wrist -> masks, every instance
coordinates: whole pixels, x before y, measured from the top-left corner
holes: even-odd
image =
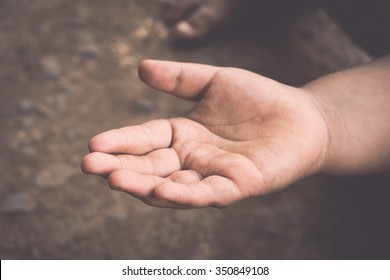
[[[342,114],[337,106],[330,100],[319,92],[317,92],[315,88],[311,88],[311,84],[306,86],[302,87],[309,92],[312,101],[318,112],[323,123],[324,130],[323,151],[324,156],[321,159],[317,173],[330,174],[336,175],[342,173],[344,169],[342,159],[348,158],[345,154],[346,150],[344,149],[345,145],[348,145],[347,141],[348,129]]]
[[[334,107],[325,99],[321,96],[317,94],[315,90],[312,89],[310,85],[305,85],[300,89],[302,89],[306,98],[312,105],[317,114],[318,118],[318,125],[321,129],[319,130],[322,132],[320,136],[321,144],[317,146],[319,150],[318,153],[319,155],[317,164],[315,169],[313,173],[329,173],[331,168],[330,169],[331,156],[335,139],[334,131],[337,131],[336,125],[340,123],[338,114]]]
[[[329,75],[307,84],[302,88],[307,91],[326,124],[328,136],[328,143],[326,149],[326,156],[319,171],[336,175],[357,175],[383,171],[390,169],[390,147],[389,143],[390,131],[389,121],[390,113],[389,109],[390,99],[389,91],[390,87],[388,72],[390,68],[390,58]]]

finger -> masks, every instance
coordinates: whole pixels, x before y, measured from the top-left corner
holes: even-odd
[[[187,184],[172,182],[166,182],[156,187],[153,194],[156,199],[192,208],[201,208],[210,206],[215,207],[225,207],[243,198],[243,195],[241,191],[232,180],[219,176],[210,176],[200,181]]]
[[[118,165],[119,165],[115,156],[108,154],[96,152],[87,155],[82,159],[81,166],[82,171],[87,174],[92,174],[101,176],[105,176],[112,172],[113,170],[117,169]]]
[[[200,174],[193,170],[182,170],[174,172],[168,177],[171,181],[178,183],[187,184],[195,182],[197,182],[203,179],[203,178]]]
[[[134,197],[139,199],[145,203],[151,206],[162,208],[189,209],[189,206],[184,205],[180,205],[176,203],[168,201],[163,201],[155,198],[153,193],[155,188],[159,185],[163,183],[169,182],[169,179],[162,178],[157,176],[149,175],[143,175],[126,169],[122,169],[113,172],[109,177],[108,181],[111,189],[123,191]]]
[[[164,177],[168,176],[174,172],[180,170],[181,166],[179,159],[175,150],[171,149],[160,149],[143,156],[123,155],[115,155],[97,152],[92,153],[85,156],[82,162],[82,169],[85,173],[98,175],[102,176],[107,175],[118,169],[128,169],[146,175],[154,175]]]
[[[126,127],[101,133],[91,139],[89,143],[89,148],[91,152],[116,153],[127,153],[135,155],[142,155],[157,149],[166,148],[170,146],[172,139],[172,128],[169,120],[152,120],[154,121],[147,122],[141,125]]]
[[[265,185],[263,175],[251,159],[245,156],[237,153],[232,153],[209,144],[201,144],[190,150],[185,154],[183,155],[181,160],[183,169],[193,170],[199,173],[204,178],[215,175],[227,178],[228,179],[235,183],[235,185],[241,188],[244,196],[247,197],[263,193],[268,189]]]
[[[139,67],[139,73],[140,79],[148,85],[158,90],[164,91],[185,99],[197,100],[201,98],[204,90],[207,86],[209,82],[220,68],[212,66],[199,64],[183,63],[166,61],[144,60]]]
[[[219,25],[220,25],[226,15],[225,16],[225,11],[221,11],[222,7],[215,7],[212,3],[202,5],[197,9],[187,18],[177,24],[174,31],[176,36],[182,39],[189,39],[187,40],[195,39],[199,39],[203,37]]]
[[[141,201],[150,206],[161,208],[181,209],[184,210],[191,209],[191,207],[186,205],[182,205],[168,201],[158,200],[152,197],[150,197],[145,199],[140,199]]]
[[[109,187],[115,190],[121,190],[137,198],[141,199],[145,199],[152,198],[152,194],[156,186],[164,183],[169,182],[169,179],[153,175],[144,175],[130,170],[124,169],[120,169],[111,173],[108,179]]]

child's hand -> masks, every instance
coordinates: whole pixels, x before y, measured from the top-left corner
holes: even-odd
[[[154,88],[171,93],[176,96],[197,101],[195,108],[183,118],[151,121],[138,126],[132,126],[105,132],[92,138],[89,145],[91,153],[83,159],[82,166],[84,172],[107,177],[111,188],[124,191],[152,206],[179,208],[197,208],[209,206],[223,207],[245,198],[273,192],[287,186],[296,180],[314,173],[322,166],[327,152],[328,138],[327,127],[313,100],[313,96],[301,89],[290,87],[256,74],[239,69],[221,68],[204,65],[157,61],[144,61],[140,67],[140,77],[145,83]]]

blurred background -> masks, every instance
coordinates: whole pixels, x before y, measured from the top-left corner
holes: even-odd
[[[151,90],[138,81],[137,66],[140,60],[147,58],[187,61],[244,68],[298,86],[324,74],[370,61],[372,56],[352,42],[333,18],[321,9],[310,10],[281,29],[268,24],[268,35],[263,35],[256,25],[247,25],[242,33],[237,25],[230,25],[207,42],[184,48],[173,44],[156,0],[76,0],[0,0],[0,215],[0,259],[303,259],[373,259],[390,258],[389,194],[390,176],[385,174],[353,178],[311,177],[277,194],[243,201],[226,209],[207,209],[184,211],[152,208],[123,193],[111,191],[103,179],[82,174],[79,167],[80,160],[87,152],[87,141],[94,135],[105,130],[140,123],[151,119],[180,116],[191,108],[191,104]]]

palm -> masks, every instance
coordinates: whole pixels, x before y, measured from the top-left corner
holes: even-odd
[[[243,198],[274,191],[291,183],[301,177],[313,173],[320,166],[325,136],[323,122],[317,111],[304,92],[298,89],[286,86],[252,73],[236,69],[218,69],[210,67],[201,70],[191,69],[191,79],[186,84],[186,73],[183,69],[172,85],[169,75],[174,75],[174,71],[165,77],[156,76],[157,70],[146,67],[141,74],[144,81],[154,87],[185,98],[200,99],[194,109],[184,118],[152,121],[141,126],[129,127],[104,133],[91,140],[91,148],[94,153],[86,157],[83,162],[84,170],[90,173],[109,176],[111,187],[121,189],[151,205],[163,207],[192,208],[211,206],[225,206]]]

